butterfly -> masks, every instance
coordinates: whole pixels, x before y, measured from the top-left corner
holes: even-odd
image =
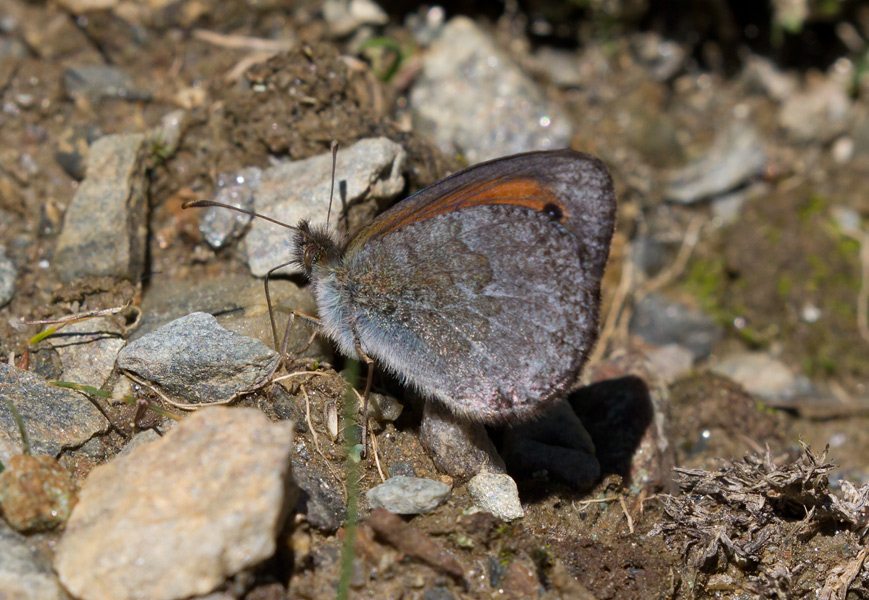
[[[605,165],[595,157],[571,150],[531,152],[500,158],[469,167],[430,186],[385,211],[353,237],[341,239],[327,228],[303,221],[293,228],[293,257],[309,281],[318,307],[320,331],[333,341],[345,356],[363,360],[370,366],[365,397],[370,389],[374,362],[429,399],[441,403],[457,416],[489,424],[520,422],[537,416],[572,390],[598,336],[600,289],[616,218],[616,202],[612,179]],[[202,200],[187,206],[211,206],[217,203]]]

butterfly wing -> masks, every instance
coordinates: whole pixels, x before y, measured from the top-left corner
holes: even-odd
[[[598,278],[605,266],[615,221],[616,203],[611,176],[602,161],[588,154],[567,149],[563,150],[532,152],[496,159],[467,168],[428,187],[384,212],[350,241],[346,252],[353,253],[371,240],[401,229],[411,223],[418,223],[438,215],[476,206],[489,205],[509,205],[525,207],[533,211],[555,214],[559,222],[573,234],[577,250],[586,261],[599,266]]]
[[[426,395],[439,398],[457,413],[488,422],[519,420],[538,411],[567,392],[576,379],[597,336],[600,285],[615,221],[615,200],[611,179],[603,164],[591,156],[571,151],[529,153],[495,160],[465,170],[426,189],[384,213],[350,242],[345,253],[346,285],[342,291],[348,303],[353,334],[365,352]]]

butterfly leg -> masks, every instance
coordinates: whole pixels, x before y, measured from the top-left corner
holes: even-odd
[[[356,346],[357,353],[365,363],[367,367],[366,383],[363,395],[362,412],[362,457],[367,456],[368,432],[368,405],[370,393],[372,387],[374,371],[374,360],[362,351],[361,347],[357,341]]]
[[[287,354],[290,330],[297,316],[319,327],[319,319],[294,310],[291,313],[283,336],[279,346],[276,320],[274,315],[274,311],[270,296],[269,286],[270,276],[276,271],[293,263],[292,261],[280,265],[269,270],[264,279],[264,287],[275,348],[279,350],[279,359],[269,375],[269,380],[285,361]],[[311,344],[316,334],[316,330],[302,350],[303,353]]]
[[[270,297],[269,285],[270,277],[274,272],[293,263],[291,262],[287,262],[270,269],[267,273],[264,279],[264,286],[265,294],[273,336],[273,341],[276,349],[278,346],[279,340],[277,332],[277,326],[273,308]],[[293,320],[291,316],[290,325],[288,325],[287,332],[289,331],[289,327],[292,323]],[[278,362],[282,362],[283,358]],[[282,352],[281,356],[284,357]]]

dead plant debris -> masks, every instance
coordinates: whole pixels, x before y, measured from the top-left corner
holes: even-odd
[[[828,447],[819,455],[804,444],[802,454],[794,461],[781,465],[776,464],[770,452],[747,456],[741,461],[729,463],[717,472],[694,469],[675,469],[682,494],[678,496],[661,495],[666,521],[653,527],[650,535],[663,534],[669,543],[682,543],[684,581],[695,582],[694,595],[703,589],[720,593],[722,589],[753,592],[763,598],[785,598],[820,597],[830,599],[869,598],[867,561],[869,524],[869,484],[857,489],[850,481],[842,480],[836,494],[830,489],[829,475],[837,466],[827,460]]]

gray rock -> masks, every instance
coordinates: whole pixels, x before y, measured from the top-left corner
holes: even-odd
[[[631,259],[636,268],[648,278],[652,278],[659,273],[673,261],[673,254],[670,250],[671,245],[668,240],[662,239],[649,232],[638,235],[631,252]]]
[[[194,287],[185,281],[157,281],[146,289],[141,305],[143,316],[139,325],[130,335],[130,339],[136,339],[173,320],[194,312],[204,312],[213,314],[221,326],[236,333],[257,339],[273,349],[277,346],[274,341],[264,291],[263,281],[247,275],[238,274],[221,277],[199,282]],[[296,310],[304,314],[316,315],[316,304],[309,289],[300,287],[287,279],[272,279],[269,287],[277,324],[279,339],[283,337],[291,310]],[[288,350],[294,354],[305,347],[314,329],[302,319],[297,319],[290,331]],[[320,335],[301,356],[330,360],[332,356],[332,349],[328,341]]]
[[[224,208],[214,206],[203,212],[200,221],[200,229],[206,241],[211,247],[216,249],[221,248],[242,235],[252,220],[251,216]],[[249,167],[238,172],[233,175],[219,174],[217,183],[218,189],[213,201],[231,205],[247,210],[254,210],[254,193],[262,178],[262,170],[255,167]]]
[[[450,592],[448,588],[441,586],[435,586],[425,591],[422,597],[422,600],[455,600],[455,596]]]
[[[58,4],[66,10],[75,15],[83,14],[87,12],[112,9],[118,5],[120,0],[58,0]]]
[[[400,460],[392,463],[388,465],[387,470],[389,477],[403,476],[410,477],[416,477],[412,462]]]
[[[467,482],[468,490],[476,505],[482,509],[505,521],[511,521],[525,516],[522,508],[518,493],[518,489],[515,482],[508,474],[480,473]]]
[[[458,418],[447,409],[434,401],[425,401],[420,429],[420,441],[438,468],[442,471],[459,479],[466,479],[481,472],[506,473],[505,463],[496,450],[483,425]]]
[[[276,538],[295,499],[289,460],[293,445],[293,424],[271,422],[259,411],[247,408],[214,407],[195,412],[157,441],[140,446],[131,452],[95,469],[88,475],[53,562],[63,584],[75,597],[94,598],[170,600],[209,593],[232,576],[269,558],[275,552]]]
[[[543,46],[534,54],[535,67],[541,70],[552,82],[561,87],[571,88],[579,87],[586,81],[580,69],[580,58],[578,52],[553,48],[549,46]]]
[[[397,476],[389,479],[385,482],[370,489],[366,495],[372,509],[383,508],[395,514],[405,515],[422,514],[430,512],[442,504],[449,497],[451,487],[441,482],[428,479],[413,477]]]
[[[106,431],[109,424],[93,404],[77,392],[52,386],[36,375],[13,368],[4,363],[0,363],[0,462],[6,463],[12,455],[21,454],[23,450],[19,428],[5,402],[11,402],[20,413],[29,436],[33,454],[44,454],[56,456],[64,449],[79,446],[95,435]]]
[[[137,89],[130,76],[123,70],[117,67],[102,65],[83,65],[69,68],[64,72],[63,80],[67,93],[74,99],[84,96],[93,102],[105,99],[118,99],[137,102],[150,99],[150,94],[144,90]]]
[[[59,600],[64,597],[62,590],[50,566],[37,555],[29,541],[9,528],[4,522],[0,519],[0,588],[4,598],[12,600]]]
[[[377,393],[370,393],[367,414],[378,421],[382,422],[386,421],[393,422],[397,420],[403,411],[403,405],[399,403],[397,399],[391,396]]]
[[[226,399],[264,380],[269,374],[278,358],[277,353],[258,340],[229,331],[220,326],[212,315],[204,313],[193,313],[174,321],[130,343],[118,354],[118,367],[133,372],[158,385],[171,395],[183,398],[190,402],[212,402]]]
[[[756,54],[747,53],[744,64],[743,77],[753,90],[761,91],[773,99],[780,102],[794,95],[798,88],[799,83],[795,75],[783,72],[771,61]]]
[[[340,485],[333,475],[324,467],[320,468],[320,464],[297,454],[293,458],[293,471],[300,490],[299,501],[297,507],[298,512],[305,515],[308,522],[314,527],[328,533],[336,531],[344,522],[346,515],[346,507],[342,490]]]
[[[9,303],[14,295],[17,275],[17,270],[14,264],[5,254],[5,249],[0,245],[0,308]]]
[[[70,324],[48,339],[58,352],[63,366],[63,380],[99,388],[102,388],[114,370],[116,357],[125,344],[121,329],[114,320],[102,317]]]
[[[745,203],[748,199],[748,194],[742,189],[716,197],[711,203],[711,211],[713,216],[723,225],[729,225],[737,222],[741,214],[742,208]]]
[[[87,161],[92,143],[105,135],[104,131],[96,125],[88,124],[74,124],[69,126],[57,136],[55,143],[56,147],[54,157],[57,163],[63,168],[65,172],[78,181],[82,180],[86,175]]]
[[[738,383],[750,393],[759,397],[769,399],[791,398],[796,394],[798,387],[797,379],[791,369],[777,359],[764,352],[741,352],[727,356],[711,368],[713,372],[729,377]]]
[[[439,37],[423,58],[422,71],[411,92],[411,107],[415,125],[419,131],[430,136],[445,154],[461,154],[471,163],[509,154],[538,149],[560,148],[568,145],[573,126],[567,114],[545,98],[537,85],[470,19],[457,16],[444,26]]]
[[[54,259],[54,267],[60,279],[66,283],[87,276],[111,276],[138,281],[143,271],[147,238],[145,156],[144,135],[137,134],[107,136],[95,141],[90,150],[86,177],[79,186],[66,212]]]
[[[146,429],[135,434],[125,446],[121,450],[117,455],[118,456],[126,455],[131,453],[141,446],[155,442],[161,439],[162,435],[157,433],[154,429]],[[173,420],[165,426],[160,428],[162,430],[167,430],[175,426]]]
[[[502,455],[511,473],[521,473],[529,476],[544,471],[553,478],[561,480],[581,489],[587,489],[596,483],[600,475],[600,466],[595,456],[595,448],[591,438],[580,420],[567,402],[563,401],[553,406],[542,418],[505,429]]]
[[[714,346],[722,335],[721,327],[710,317],[700,310],[677,303],[660,294],[649,294],[636,307],[630,323],[630,331],[650,343],[661,346],[675,343],[689,349],[698,360],[710,356]]]
[[[174,320],[194,312],[205,312],[215,315],[220,325],[238,333],[259,339],[270,346],[273,342],[264,290],[263,281],[244,274],[230,274],[198,282],[194,287],[184,280],[158,280],[146,289],[141,304],[143,315],[138,327],[130,334],[130,339],[135,340]],[[270,280],[270,292],[279,328],[285,326],[287,313],[292,309],[308,314],[316,313],[316,304],[310,292],[285,279]],[[293,330],[303,330],[305,341],[311,332],[303,327],[297,327]]]
[[[323,15],[331,33],[337,37],[344,37],[364,25],[383,25],[389,22],[389,16],[372,0],[327,0],[322,5]]]
[[[756,131],[746,124],[735,124],[718,136],[705,154],[687,165],[671,171],[668,175],[668,182],[664,194],[666,199],[685,204],[689,204],[731,191],[761,172],[766,163],[766,155]]]
[[[686,50],[678,43],[661,38],[659,34],[652,32],[636,33],[631,39],[631,44],[639,61],[642,65],[645,72],[649,74],[655,81],[663,82],[671,78],[679,72],[682,67],[687,56]]]
[[[165,161],[175,154],[180,144],[184,133],[188,125],[187,112],[182,109],[178,109],[165,114],[159,124],[150,131],[150,142],[159,159]]]
[[[29,455],[21,454],[12,457],[3,464],[5,468],[0,474],[0,509],[6,522],[16,530],[22,533],[32,533],[48,531],[62,524],[68,519],[77,499],[76,486],[69,471],[62,467],[54,457],[42,455]]]
[[[667,384],[671,383],[683,375],[687,374],[693,368],[694,354],[690,350],[678,344],[668,344],[663,346],[651,349],[647,355],[648,362],[652,371],[658,374],[661,380]]]
[[[254,194],[255,211],[294,226],[302,219],[322,223],[327,216],[331,181],[332,153],[326,153],[308,159],[282,164],[266,170],[262,173],[262,179]],[[342,206],[366,199],[391,199],[398,195],[404,187],[404,180],[401,174],[406,154],[402,147],[385,138],[363,139],[337,154],[335,193],[333,204],[333,219]],[[272,268],[291,259],[292,232],[263,220],[255,219],[245,239],[247,248],[248,264],[253,274],[261,278]],[[288,267],[278,272],[284,274],[300,272],[298,268]]]
[[[805,87],[785,98],[779,113],[779,123],[792,139],[803,142],[813,141],[825,144],[848,129],[852,103],[848,95],[847,85],[833,78],[818,74],[807,76]]]

